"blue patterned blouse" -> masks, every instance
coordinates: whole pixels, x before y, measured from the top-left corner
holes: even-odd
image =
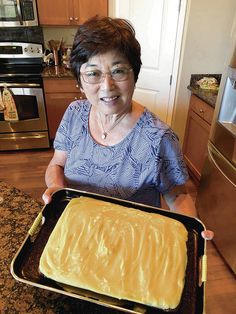
[[[100,145],[94,141],[90,134],[88,127],[88,121],[91,104],[86,100],[79,100],[70,104],[65,113],[57,132],[54,144],[54,149],[68,152],[68,158],[66,162],[64,171],[69,187],[110,196],[129,200],[154,206],[160,207],[160,193],[164,194],[170,190],[176,185],[184,184],[188,178],[188,174],[179,145],[177,136],[170,128],[153,114],[149,110],[145,109],[142,115],[130,133],[119,143],[108,147]]]

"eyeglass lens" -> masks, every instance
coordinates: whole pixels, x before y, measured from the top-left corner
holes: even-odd
[[[130,71],[132,71],[132,68],[118,68],[108,72],[104,73],[99,70],[93,70],[84,72],[82,73],[81,71],[81,74],[85,82],[93,84],[97,83],[101,83],[104,79],[106,75],[110,75],[113,80],[118,81],[123,81],[128,79]]]

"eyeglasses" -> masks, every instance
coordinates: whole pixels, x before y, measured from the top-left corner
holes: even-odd
[[[91,70],[83,72],[80,73],[84,81],[85,82],[91,84],[97,84],[103,82],[104,78],[105,78],[106,74],[111,76],[111,77],[114,81],[119,82],[128,80],[129,76],[129,73],[134,69],[130,68],[120,67],[121,68],[117,68],[109,72],[106,72],[104,73],[99,70]]]

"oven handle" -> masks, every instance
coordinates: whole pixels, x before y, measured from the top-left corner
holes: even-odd
[[[41,87],[41,85],[37,83],[29,83],[25,84],[21,83],[0,83],[0,87]]]
[[[45,138],[46,137],[45,135],[41,135],[37,134],[38,135],[30,135],[24,136],[20,136],[19,139],[24,139],[22,140],[27,139],[34,139],[38,138],[37,139],[41,138]],[[1,141],[4,140],[12,140],[12,137],[8,136],[10,137],[3,137],[2,136]]]

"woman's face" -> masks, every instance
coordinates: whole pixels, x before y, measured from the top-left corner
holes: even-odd
[[[123,81],[116,81],[108,74],[104,75],[100,83],[92,84],[84,81],[85,74],[81,75],[82,90],[85,94],[87,98],[93,106],[102,113],[107,114],[116,114],[124,111],[129,109],[131,105],[135,84],[133,70],[128,71],[127,79]],[[114,50],[103,54],[100,54],[90,58],[87,62],[82,65],[80,72],[82,73],[87,72],[87,76],[93,76],[97,75],[98,71],[105,73],[117,73],[122,71],[125,69],[129,70],[131,67],[127,59],[120,53]]]

